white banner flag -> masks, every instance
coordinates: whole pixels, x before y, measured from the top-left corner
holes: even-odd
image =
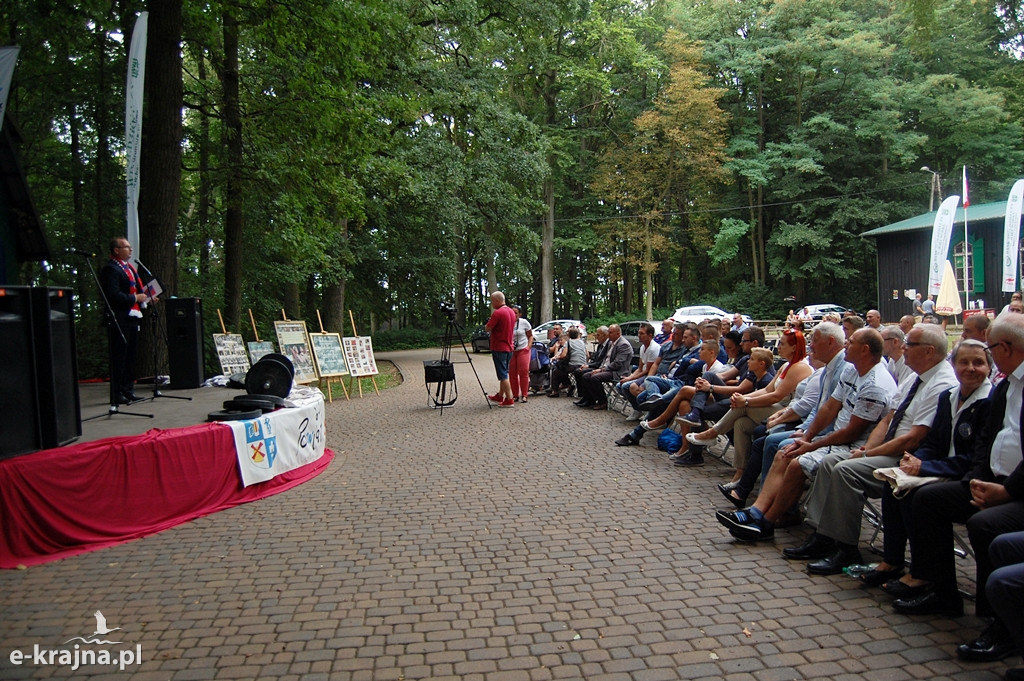
[[[1019,251],[1020,225],[1022,210],[1022,200],[1024,200],[1024,178],[1015,182],[1009,194],[1005,211],[1004,228],[1002,292],[1013,292],[1017,290],[1016,283]]]
[[[133,245],[135,254],[139,253],[139,229],[138,206],[142,123],[148,20],[148,12],[141,12],[134,29],[129,50],[126,89],[126,107],[125,130],[127,199],[126,204],[127,230],[126,235],[129,242]]]
[[[944,200],[937,211],[933,227],[929,268],[929,276],[928,295],[938,295],[941,285],[944,265],[946,261],[956,209],[960,199],[956,194]]]
[[[0,127],[2,127],[4,118],[10,85],[20,49],[17,45],[8,47],[0,47]]]

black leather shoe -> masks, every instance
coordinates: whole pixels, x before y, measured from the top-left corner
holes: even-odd
[[[909,599],[896,599],[893,604],[894,611],[901,614],[916,615],[944,615],[952,617],[959,617],[963,615],[963,602],[959,595],[954,598],[941,597],[936,591],[932,590],[922,595]]]
[[[895,599],[911,600],[917,597],[921,596],[935,588],[930,584],[926,584],[918,586],[910,586],[906,584],[898,579],[893,579],[882,584],[880,587],[884,592]]]
[[[957,649],[957,655],[961,660],[979,662],[992,662],[1001,660],[1016,652],[1016,647],[1009,633],[999,620],[995,620],[977,639],[969,643],[961,644]]]
[[[850,565],[862,562],[861,552],[856,547],[837,544],[832,553],[825,558],[809,563],[807,567],[809,573],[816,575],[830,575],[841,574],[844,568]]]
[[[873,569],[858,576],[859,581],[864,584],[871,587],[879,587],[887,582],[899,579],[904,573],[903,568],[897,568],[890,570],[883,570]]]
[[[835,541],[831,538],[814,532],[810,536],[803,544],[797,547],[787,547],[782,552],[783,556],[792,560],[814,560],[826,558],[836,551],[836,546]]]
[[[638,440],[633,437],[631,433],[628,433],[614,442],[619,446],[630,446],[639,444]]]
[[[741,509],[746,507],[746,497],[741,499],[733,496],[732,492],[735,488],[734,487],[730,488],[727,484],[718,484],[717,488],[736,508]]]
[[[575,406],[582,407],[589,407],[595,404],[593,401],[583,399],[578,401],[574,402]]]

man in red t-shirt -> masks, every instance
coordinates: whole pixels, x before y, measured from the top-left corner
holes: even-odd
[[[490,400],[496,402],[502,407],[512,407],[514,402],[508,369],[513,350],[513,334],[516,318],[514,310],[506,305],[504,294],[500,292],[493,292],[490,297],[493,313],[484,328],[490,333],[490,346],[492,358],[500,385],[499,392],[494,395],[488,396]]]

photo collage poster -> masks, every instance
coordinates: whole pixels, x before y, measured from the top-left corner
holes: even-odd
[[[305,321],[275,321],[275,329],[281,353],[287,357],[292,362],[294,369],[294,383],[299,384],[315,382],[319,380],[310,350]]]
[[[357,377],[378,375],[378,371],[373,354],[371,337],[345,337],[343,341],[344,351],[349,371],[352,376]]]
[[[213,334],[215,346],[223,375],[230,376],[235,374],[248,372],[250,365],[243,339],[240,334]]]

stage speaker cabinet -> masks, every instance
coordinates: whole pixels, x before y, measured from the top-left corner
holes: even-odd
[[[167,319],[169,378],[169,389],[187,389],[200,387],[204,380],[204,363],[201,298],[169,298],[164,301]]]
[[[69,288],[33,287],[31,291],[38,410],[42,449],[66,445],[82,435],[74,321],[73,290]]]
[[[0,375],[0,460],[40,449],[40,428],[38,416],[38,389],[35,376],[35,353],[32,335],[32,308],[30,288],[25,286],[0,286],[0,355],[3,359],[4,367]]]

